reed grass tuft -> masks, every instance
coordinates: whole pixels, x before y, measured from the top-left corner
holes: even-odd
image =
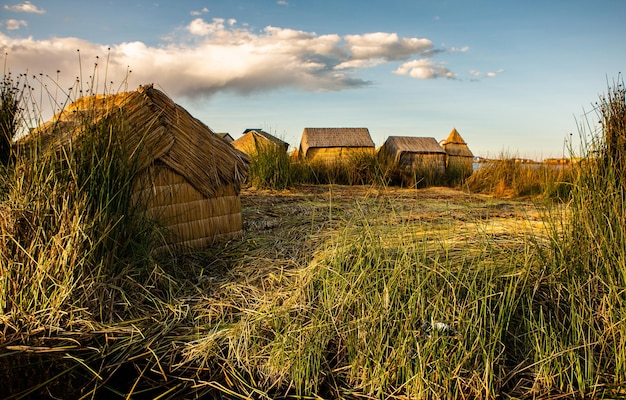
[[[570,198],[572,185],[575,178],[575,168],[570,164],[563,165],[537,164],[520,163],[513,157],[503,155],[496,160],[492,160],[482,165],[462,184],[474,193],[491,194],[500,197],[541,197],[545,199],[553,199],[559,201],[565,201]]]
[[[19,86],[19,81],[16,81],[11,74],[6,71],[0,84],[0,165],[7,165],[12,159],[12,140],[17,134],[20,112],[21,92]]]
[[[289,188],[293,186],[294,180],[292,163],[288,154],[282,146],[278,146],[273,143],[258,144],[254,152],[251,156],[248,180],[251,185],[258,188],[281,190]]]

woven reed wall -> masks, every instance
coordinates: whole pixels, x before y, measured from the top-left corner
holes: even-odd
[[[147,170],[138,178],[135,193],[135,200],[145,202],[148,215],[153,218],[165,227],[171,235],[167,241],[169,245],[196,248],[209,246],[218,241],[222,241],[241,237],[243,233],[242,228],[241,205],[240,198],[232,185],[223,185],[215,189],[216,197],[207,197],[190,185],[183,176],[164,166],[154,166]]]
[[[436,153],[424,154],[403,152],[400,156],[398,162],[398,166],[403,170],[410,173],[414,170],[421,169],[427,169],[444,174],[446,167],[446,157],[445,153]]]
[[[473,154],[469,148],[466,144],[444,143],[442,146],[448,155],[454,156],[467,157],[472,157],[473,159]]]
[[[331,164],[337,162],[345,162],[349,161],[351,157],[357,156],[360,154],[374,154],[375,149],[367,147],[334,147],[332,148],[309,148],[306,154],[306,159],[311,162]]]

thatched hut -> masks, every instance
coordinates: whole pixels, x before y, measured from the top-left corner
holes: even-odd
[[[289,144],[274,136],[260,129],[255,129],[249,128],[244,131],[241,137],[235,140],[231,143],[235,148],[251,156],[257,154],[259,149],[263,149],[267,146],[275,146],[287,152]]]
[[[314,162],[332,163],[345,161],[354,156],[363,153],[374,154],[375,150],[374,143],[367,128],[304,128],[298,152],[299,156],[303,159]]]
[[[472,174],[473,170],[473,154],[462,137],[454,127],[453,129],[445,140],[441,141],[441,145],[447,154],[447,167],[448,171],[457,171],[464,176],[468,176]]]
[[[411,175],[417,173],[423,173],[444,174],[446,166],[446,153],[436,140],[430,137],[390,136],[378,150],[378,155],[383,158],[396,165],[401,172],[406,175]]]
[[[59,149],[81,140],[81,136],[90,125],[110,124],[113,129],[121,124],[119,131],[110,134],[121,136],[123,147],[136,172],[134,180],[134,198],[147,206],[147,213],[168,230],[167,244],[192,248],[204,248],[218,241],[241,237],[242,230],[241,204],[239,194],[241,185],[246,178],[249,162],[247,157],[211,131],[209,127],[194,117],[164,94],[151,86],[140,86],[137,91],[108,95],[100,95],[81,98],[67,107],[50,121],[37,128],[30,136],[38,139],[44,147],[53,146]],[[112,121],[123,121],[116,125]]]

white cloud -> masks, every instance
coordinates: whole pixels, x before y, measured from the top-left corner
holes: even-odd
[[[341,63],[334,67],[335,70],[350,69],[361,69],[374,67],[378,65],[386,62],[386,60],[382,58],[371,58],[369,59],[355,59],[351,60]]]
[[[190,15],[195,16],[199,16],[203,14],[205,14],[209,12],[209,9],[205,7],[200,10],[195,10],[190,12]]]
[[[419,79],[431,79],[443,77],[451,79],[456,79],[456,74],[449,70],[445,65],[445,63],[435,63],[429,59],[421,59],[407,62],[401,65],[398,69],[394,71],[394,74],[402,76],[407,76]]]
[[[354,59],[361,59],[382,58],[386,60],[404,60],[415,54],[424,52],[432,49],[432,43],[429,39],[411,38],[399,38],[396,33],[375,32],[362,35],[347,35],[345,38],[346,49]]]
[[[28,1],[23,2],[25,3],[10,6],[8,5],[4,5],[4,9],[9,11],[18,12],[34,13],[39,14],[44,14],[45,10],[39,8]]]
[[[505,70],[503,69],[499,69],[494,72],[489,72],[485,75],[488,77],[493,77],[497,76],[497,75],[505,72]]]
[[[278,0],[277,3],[279,5],[287,6],[288,4],[289,3],[285,0]]]
[[[8,19],[5,24],[7,30],[16,30],[20,28],[21,26],[26,27],[28,26],[28,23],[24,20]]]
[[[187,26],[187,30],[194,36],[206,36],[216,32],[224,30],[224,19],[214,18],[212,23],[208,23],[201,18],[196,18]]]
[[[464,53],[469,51],[469,46],[465,46],[460,48],[453,47],[449,49],[450,54],[451,53],[455,53],[459,52]]]
[[[493,72],[494,71],[488,72],[483,74],[482,72],[475,70],[472,69],[467,72],[475,78],[474,80],[477,80],[483,77],[490,78],[496,77],[496,76],[505,71],[502,69],[498,69],[497,71]]]
[[[220,91],[234,91],[242,94],[287,87],[310,91],[334,91],[369,85],[371,83],[359,77],[359,70],[375,66],[417,57],[421,59],[404,63],[393,73],[424,79],[441,77],[452,78],[456,76],[444,63],[435,63],[428,56],[442,52],[434,48],[431,41],[425,38],[401,37],[394,33],[379,32],[345,36],[326,34],[269,26],[256,32],[233,19],[214,18],[209,21],[196,17],[184,29],[173,32],[160,46],[149,46],[141,42],[126,42],[107,46],[70,37],[39,40],[32,38],[12,38],[0,32],[0,54],[8,54],[9,68],[16,73],[27,71],[56,77],[56,71],[61,70],[59,86],[67,89],[75,83],[79,68],[77,53],[79,48],[82,62],[81,69],[86,72],[81,80],[89,80],[88,75],[102,77],[104,73],[95,71],[93,65],[99,56],[101,72],[106,69],[102,60],[108,60],[106,81],[114,81],[114,88],[121,84],[133,90],[140,84],[152,83],[174,96],[209,96]],[[134,71],[128,76],[128,69]]]

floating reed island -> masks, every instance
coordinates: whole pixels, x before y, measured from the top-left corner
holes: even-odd
[[[626,281],[625,186],[626,92],[621,84],[600,102],[598,111],[602,134],[582,148],[585,161],[566,168],[534,168],[513,161],[486,164],[453,188],[438,186],[419,189],[390,186],[371,148],[347,162],[361,161],[354,173],[372,172],[373,179],[361,185],[302,183],[273,190],[244,183],[245,175],[256,168],[272,180],[277,174],[254,165],[262,154],[249,159],[150,85],[116,96],[92,96],[76,100],[54,119],[32,131],[0,165],[0,398],[203,398],[270,399],[304,398],[369,399],[624,398],[626,383]],[[273,167],[283,165],[284,148],[259,146],[268,151]],[[305,161],[284,158],[295,166],[312,171]],[[212,228],[185,229],[198,220]],[[347,182],[364,182],[347,173]],[[155,256],[154,248],[170,249]],[[319,169],[309,175],[320,180]]]

